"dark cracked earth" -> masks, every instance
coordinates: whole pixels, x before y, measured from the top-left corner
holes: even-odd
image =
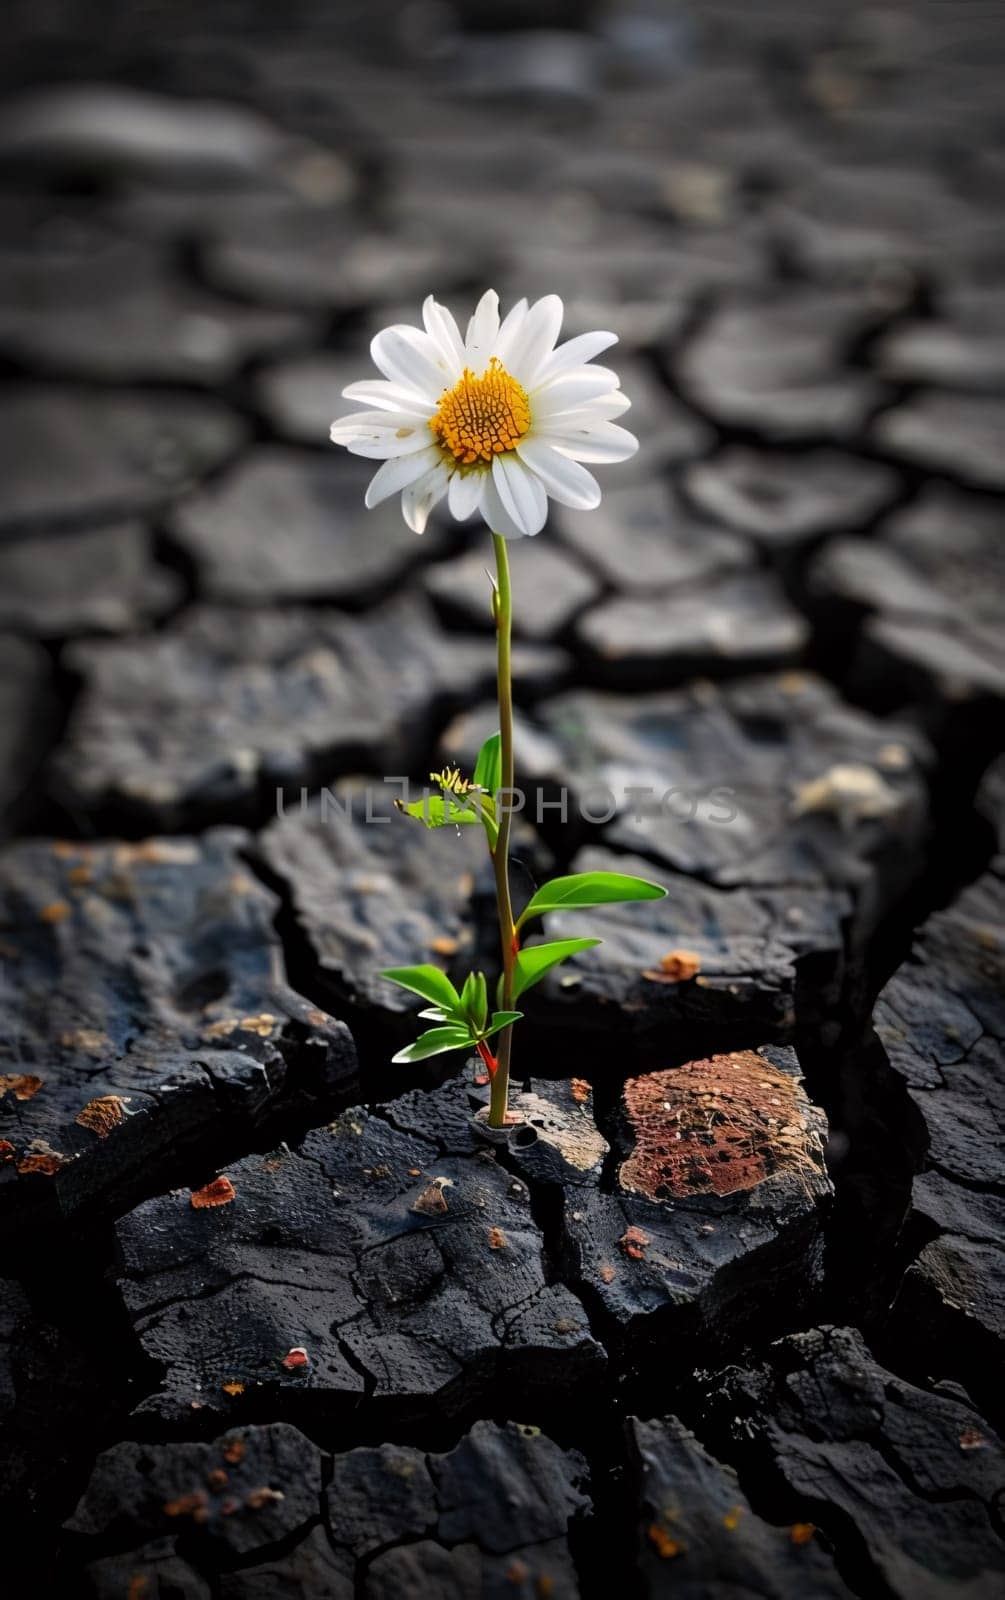
[[[5,1593],[121,1600],[606,1600],[610,1595],[981,1600],[1002,1592],[1002,1040],[1005,367],[1003,13],[986,3],[432,3],[137,5],[14,0],[5,10],[0,119],[0,793],[8,835],[0,856],[0,1452]],[[516,545],[518,771],[534,798],[516,833],[519,896],[553,870],[626,865],[667,885],[667,900],[592,914],[603,941],[533,992],[517,1040],[519,1128],[492,1143],[470,1121],[484,1092],[469,1065],[390,1067],[414,1027],[408,997],[379,980],[380,968],[434,959],[454,973],[494,960],[492,888],[471,831],[428,834],[393,813],[381,779],[468,761],[495,720],[484,531],[437,525],[417,541],[393,504],[364,513],[366,467],[326,443],[342,385],[367,373],[371,332],[415,315],[427,291],[464,308],[490,282],[506,298],[560,292],[570,332],[611,326],[640,455],[606,474],[598,512],[554,511],[544,535]],[[673,797],[640,821],[627,787]],[[552,935],[585,931],[569,914],[548,919]]]

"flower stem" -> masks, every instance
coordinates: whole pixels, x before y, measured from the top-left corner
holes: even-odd
[[[493,533],[497,572],[496,626],[497,630],[497,679],[500,728],[501,792],[498,815],[499,831],[492,857],[495,876],[503,975],[502,1009],[511,1011],[516,944],[509,879],[509,855],[514,779],[512,675],[511,657],[512,599],[506,539]],[[512,1032],[512,1024],[498,1035],[497,1068],[492,1078],[488,1122],[493,1127],[505,1127],[508,1101]]]

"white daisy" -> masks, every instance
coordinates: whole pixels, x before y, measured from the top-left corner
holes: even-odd
[[[616,335],[600,331],[581,335],[555,347],[564,313],[561,298],[551,294],[530,305],[521,299],[500,324],[498,297],[491,289],[482,296],[463,339],[452,313],[429,296],[423,306],[424,329],[398,324],[380,331],[371,343],[371,355],[383,378],[348,385],[343,396],[371,407],[335,421],[330,438],[357,455],[383,460],[364,497],[369,508],[400,491],[405,522],[415,533],[423,533],[431,510],[447,494],[451,516],[462,521],[479,512],[493,532],[508,537],[537,534],[546,522],[548,497],[577,510],[595,509],[602,496],[597,481],[582,463],[615,463],[629,458],[639,448],[635,437],[612,420],[630,407],[613,370],[593,364],[593,358],[616,341]]]

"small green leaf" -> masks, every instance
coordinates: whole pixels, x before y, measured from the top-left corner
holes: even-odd
[[[487,1015],[487,985],[483,972],[472,972],[465,981],[461,994],[461,1004],[465,1017],[471,1024],[473,1033],[478,1035],[484,1027]]]
[[[488,1000],[487,981],[483,972],[478,972],[477,977],[477,985],[475,1007],[473,1019],[479,1032],[485,1027],[488,1014]]]
[[[422,1019],[440,1022],[450,1022],[454,1020],[451,1013],[450,1015],[439,1008],[433,1007],[418,1011],[417,1016]]]
[[[457,1025],[429,1029],[412,1043],[395,1054],[391,1061],[396,1064],[416,1062],[440,1053],[470,1046],[472,1042],[469,1030],[465,1027]]]
[[[576,953],[594,947],[603,941],[596,938],[574,938],[531,946],[520,951],[515,964],[513,987],[513,1000],[518,999],[522,993],[542,979],[550,969]]]
[[[517,924],[518,929],[530,917],[543,915],[553,911],[571,909],[584,909],[604,904],[659,899],[666,896],[667,890],[662,886],[634,876],[611,872],[598,871],[560,877],[552,880],[537,891],[523,912]]]
[[[400,811],[423,822],[427,828],[433,829],[449,826],[468,824],[479,821],[478,812],[472,804],[470,796],[460,800],[453,796],[429,794],[412,803],[395,802]]]
[[[473,790],[461,798],[454,795],[425,795],[419,800],[406,804],[400,801],[395,802],[397,810],[420,821],[429,829],[464,825],[481,821],[486,833],[490,850],[495,848],[499,832],[494,798],[488,794]]]
[[[501,786],[502,777],[501,758],[501,734],[497,731],[484,742],[477,758],[472,782],[475,786],[494,798]]]
[[[430,964],[422,964],[417,966],[386,970],[381,973],[382,977],[406,989],[418,994],[452,1017],[459,1019],[463,1017],[460,998],[453,984],[442,970]]]
[[[489,1025],[482,1034],[482,1038],[487,1039],[511,1024],[522,1019],[523,1013],[516,1011],[497,1011],[493,1014]]]

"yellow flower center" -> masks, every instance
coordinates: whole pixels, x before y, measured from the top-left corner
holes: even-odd
[[[531,421],[528,397],[524,389],[494,356],[482,376],[477,378],[468,368],[453,389],[444,392],[440,399],[439,408],[430,425],[438,444],[459,462],[469,465],[479,461],[490,462],[495,455],[514,448],[529,430]]]

